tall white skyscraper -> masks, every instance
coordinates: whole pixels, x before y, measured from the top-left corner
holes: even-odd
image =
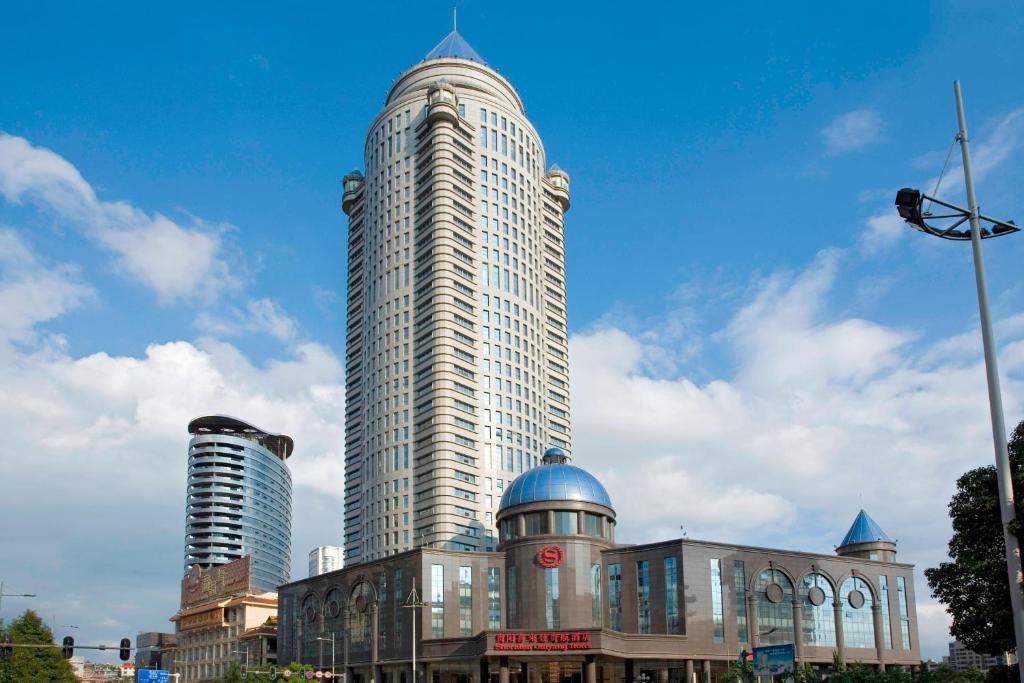
[[[348,563],[358,563],[422,545],[467,550],[491,550],[497,545],[494,518],[504,486],[520,473],[537,465],[546,446],[570,450],[570,428],[563,218],[570,205],[569,175],[546,162],[543,145],[514,87],[453,31],[418,63],[400,75],[389,90],[383,109],[371,123],[364,146],[365,175],[355,171],[344,178],[343,208],[349,218],[348,258],[345,549]]]
[[[343,568],[344,564],[344,548],[336,546],[320,546],[309,552],[308,558],[308,575],[311,577],[337,570]]]

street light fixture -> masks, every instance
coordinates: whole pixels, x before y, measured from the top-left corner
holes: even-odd
[[[36,594],[32,594],[24,593],[26,594],[6,593],[3,592],[4,585],[4,581],[0,580],[0,607],[2,607],[2,597],[25,597],[34,598],[38,596]]]
[[[417,647],[416,633],[417,613],[413,610],[412,629],[412,656],[411,660],[412,668],[412,678],[411,683],[417,683],[416,649]],[[408,596],[407,601],[403,604],[403,608],[415,609],[430,606],[431,603],[422,601],[414,585]]]
[[[330,638],[318,637],[317,636],[316,641],[331,642],[331,673],[332,677],[336,675],[335,668],[335,634],[332,630],[330,634]],[[322,649],[321,651],[321,659],[322,657]],[[320,667],[322,669],[322,661]]]
[[[981,240],[1018,232],[1019,228],[1011,221],[1003,221],[980,214],[974,188],[965,113],[959,80],[953,82],[958,118],[958,133],[956,139],[960,143],[966,195],[968,207],[964,208],[924,195],[920,191],[907,188],[898,191],[895,204],[899,215],[917,230],[945,239],[971,241],[986,369],[1002,526],[1017,654],[1024,653],[1024,609],[1021,590],[1022,570],[1020,549],[1017,538],[1010,530],[1009,526],[1015,518],[1014,496],[1008,456],[1008,448],[988,294],[981,244]],[[934,215],[923,210],[924,198],[951,210],[950,214]],[[947,226],[930,225],[927,220],[951,219],[952,223]],[[958,226],[969,221],[970,230],[957,230]],[[982,228],[981,221],[991,223],[991,229]],[[1024,683],[1024,667],[1020,667],[1020,681]]]

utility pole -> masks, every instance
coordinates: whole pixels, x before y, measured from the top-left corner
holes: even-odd
[[[957,137],[961,147],[965,186],[970,217],[971,239],[985,361],[1002,525],[1017,656],[1024,656],[1024,611],[1021,592],[1022,569],[1019,543],[1009,526],[1015,518],[1014,496],[996,353],[982,250],[979,210],[974,187],[965,112],[959,80],[954,83],[959,130]],[[1024,667],[1020,667],[1020,681],[1024,683]]]

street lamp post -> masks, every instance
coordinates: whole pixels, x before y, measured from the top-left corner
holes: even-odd
[[[412,678],[411,683],[417,683],[417,669],[416,660],[417,638],[416,632],[417,616],[416,609],[431,605],[430,603],[422,601],[414,585],[403,607],[414,610],[412,613],[412,638],[411,642],[412,652],[411,662],[412,668]]]
[[[994,446],[999,499],[1012,613],[1015,632],[1016,651],[1019,658],[1024,652],[1024,610],[1021,592],[1022,569],[1020,550],[1017,538],[1010,530],[1009,526],[1015,517],[1014,499],[995,345],[990,311],[981,240],[1019,232],[1019,228],[1012,222],[995,219],[980,213],[974,187],[967,129],[960,82],[955,80],[954,87],[958,120],[957,140],[961,148],[965,187],[968,206],[964,209],[906,188],[898,192],[896,203],[899,214],[915,229],[946,239],[971,241],[987,380],[988,394]],[[924,198],[955,212],[936,217],[921,210]],[[928,223],[926,219],[955,219],[951,226],[937,227]],[[969,221],[970,232],[955,229],[965,221]],[[982,227],[981,220],[991,223],[991,230]],[[1021,683],[1024,683],[1024,666],[1019,672]]]
[[[335,668],[335,633],[332,631],[330,634],[330,638],[317,637],[317,641],[330,642],[331,644],[331,673],[332,677],[336,675]],[[321,651],[321,657],[322,655],[322,649]],[[322,663],[320,667],[322,669]]]
[[[36,594],[29,594],[3,593],[4,581],[0,580],[0,608],[2,608],[2,598],[6,596],[7,597],[28,597],[32,598],[37,597]]]

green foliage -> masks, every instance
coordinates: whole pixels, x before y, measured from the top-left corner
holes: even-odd
[[[77,679],[68,661],[62,658],[59,646],[42,648],[14,648],[11,656],[0,660],[0,683],[77,683]],[[10,624],[1,633],[9,635],[13,644],[53,644],[53,637],[51,632],[35,612],[28,610]]]
[[[951,634],[976,652],[994,655],[1015,650],[1015,643],[995,466],[989,466],[968,471],[958,479],[956,491],[948,507],[954,532],[948,546],[950,561],[924,571],[933,596],[945,604],[953,619]],[[1024,517],[1024,422],[1020,422],[1014,431],[1009,443],[1010,464],[1015,496],[1016,518],[1011,527],[1020,543]]]

